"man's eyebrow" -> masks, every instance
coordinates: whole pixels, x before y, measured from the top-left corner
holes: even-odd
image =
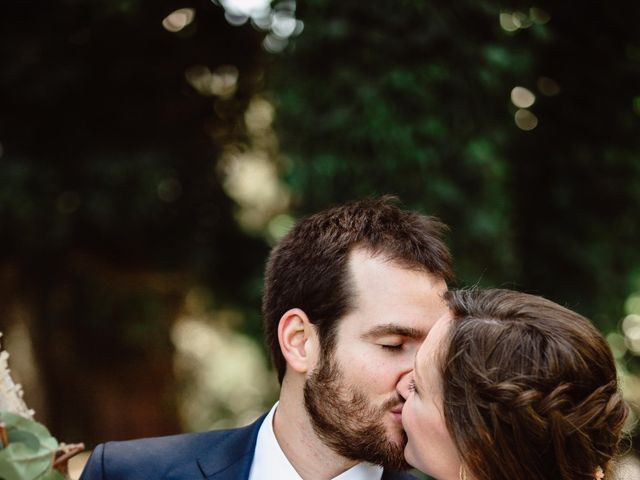
[[[427,332],[423,330],[410,327],[406,327],[394,324],[385,324],[373,327],[362,335],[362,338],[366,339],[377,338],[390,335],[401,336],[416,339],[422,339],[426,337]]]

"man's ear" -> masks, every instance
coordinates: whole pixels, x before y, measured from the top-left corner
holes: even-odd
[[[309,320],[305,312],[298,308],[294,308],[286,312],[281,318],[278,327],[278,337],[282,353],[289,367],[299,373],[305,373],[313,369],[316,363],[318,347],[318,341],[315,327]]]

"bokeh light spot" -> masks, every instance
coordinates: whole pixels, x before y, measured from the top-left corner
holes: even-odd
[[[184,386],[179,395],[179,411],[188,429],[197,430],[216,428],[227,428],[244,424],[258,417],[264,410],[265,396],[268,403],[278,390],[275,376],[270,374],[264,363],[260,347],[253,339],[237,331],[237,326],[243,324],[243,316],[238,312],[228,310],[206,311],[196,315],[185,312],[172,327],[171,338],[175,348],[174,365],[176,376]],[[236,418],[235,422],[225,419],[229,412]]]
[[[234,65],[223,65],[219,67],[212,73],[207,66],[197,65],[187,69],[185,73],[185,78],[190,85],[202,95],[207,96],[217,96],[223,99],[229,99],[234,95],[238,87],[239,71]]]
[[[269,102],[262,98],[254,98],[250,103],[245,114],[245,121],[248,131],[255,134],[269,128],[273,122],[275,114],[274,106]]]
[[[520,108],[527,108],[533,105],[535,101],[535,95],[529,90],[523,87],[517,86],[512,89],[511,94],[511,100],[514,105]]]
[[[640,354],[640,315],[634,314],[626,316],[622,323],[622,328],[625,335],[625,344],[633,354]]]
[[[499,22],[502,29],[508,32],[514,32],[520,29],[524,29],[530,27],[532,24],[532,22],[528,15],[522,12],[516,11],[514,12],[504,12],[500,13],[499,18]]]
[[[271,53],[278,53],[283,51],[287,46],[291,37],[299,35],[304,30],[304,23],[296,18],[296,0],[284,0],[273,3],[269,0],[211,0],[224,8],[226,20],[232,25],[237,26],[244,25],[249,19],[254,27],[263,31],[267,32],[262,44],[264,49]]]
[[[499,16],[500,25],[502,29],[508,32],[514,32],[519,28],[514,21],[513,15],[510,13],[501,13]]]
[[[286,38],[290,36],[295,32],[297,23],[295,17],[288,12],[278,12],[273,15],[272,26],[271,26],[273,33],[279,36],[279,37]]]
[[[524,131],[528,131],[532,130],[536,128],[538,124],[538,118],[531,112],[524,109],[520,109],[516,111],[514,118],[517,127]]]
[[[238,14],[234,14],[229,12],[225,12],[225,18],[229,24],[230,24],[234,26],[241,26],[248,22],[249,17],[245,15]]]
[[[263,42],[263,48],[267,51],[271,53],[276,53],[280,52],[284,50],[288,44],[288,38],[283,38],[276,34],[270,33],[265,38]]]
[[[633,342],[634,341],[640,341],[640,325],[636,324],[633,324],[635,325],[627,329],[626,334],[627,338]]]
[[[295,222],[294,218],[292,216],[285,214],[280,214],[271,219],[267,227],[269,235],[270,235],[272,240],[276,242],[283,238],[291,229],[294,226]]]
[[[551,16],[547,12],[537,7],[531,7],[530,10],[529,16],[532,21],[538,24],[544,24],[550,22]]]
[[[514,24],[518,28],[526,28],[531,27],[532,23],[528,16],[524,13],[520,12],[514,12],[512,15],[512,20]]]
[[[552,96],[556,95],[560,93],[561,89],[558,83],[554,80],[550,78],[546,77],[539,77],[537,81],[537,85],[538,89],[543,95],[548,96]]]
[[[625,355],[628,350],[625,340],[625,337],[619,333],[615,332],[607,334],[606,339],[610,346],[615,357],[617,358],[621,358]]]
[[[162,25],[166,30],[170,32],[175,33],[180,31],[193,22],[195,18],[195,10],[192,8],[183,8],[175,11],[171,13],[166,17],[162,20]]]
[[[626,313],[630,315],[640,315],[640,294],[634,294],[629,296],[625,302],[624,308]]]
[[[263,16],[270,11],[270,0],[220,0],[219,2],[224,8],[226,12],[239,17],[244,16],[245,18],[257,16]]]

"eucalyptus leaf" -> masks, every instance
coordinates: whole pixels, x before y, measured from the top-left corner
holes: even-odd
[[[0,452],[0,478],[7,480],[33,480],[40,477],[49,471],[53,462],[54,451],[42,448],[35,451],[27,445],[20,443],[11,444]]]
[[[42,477],[38,477],[38,479],[36,480],[66,480],[64,476],[59,472],[56,470],[52,470],[49,472],[45,473]]]
[[[14,435],[17,435],[16,441],[23,441],[19,439],[24,435],[23,431],[34,435],[40,442],[47,441],[49,446],[55,444],[54,449],[57,448],[58,444],[56,440],[51,435],[47,428],[43,425],[36,421],[32,420],[11,412],[4,411],[0,413],[0,421],[4,422],[9,438],[10,444]]]
[[[54,454],[58,446],[58,442],[42,424],[10,412],[0,412],[0,419],[5,425],[9,442],[8,446],[0,451],[0,478],[4,480],[33,480],[42,478],[53,479],[58,477],[51,476]]]
[[[12,430],[8,432],[8,436],[9,444],[21,443],[33,450],[36,451],[40,448],[40,440],[36,435],[31,432],[24,430]]]

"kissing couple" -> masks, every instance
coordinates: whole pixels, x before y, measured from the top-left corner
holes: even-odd
[[[450,253],[443,240],[444,225],[434,218],[400,208],[390,196],[338,206],[303,219],[272,250],[266,268],[263,307],[265,336],[281,385],[279,401],[253,424],[243,428],[101,444],[95,449],[80,480],[408,480],[411,466],[438,480],[610,480],[627,411],[619,389],[614,359],[604,338],[587,319],[544,298],[507,290],[448,290],[447,282],[453,278]]]

